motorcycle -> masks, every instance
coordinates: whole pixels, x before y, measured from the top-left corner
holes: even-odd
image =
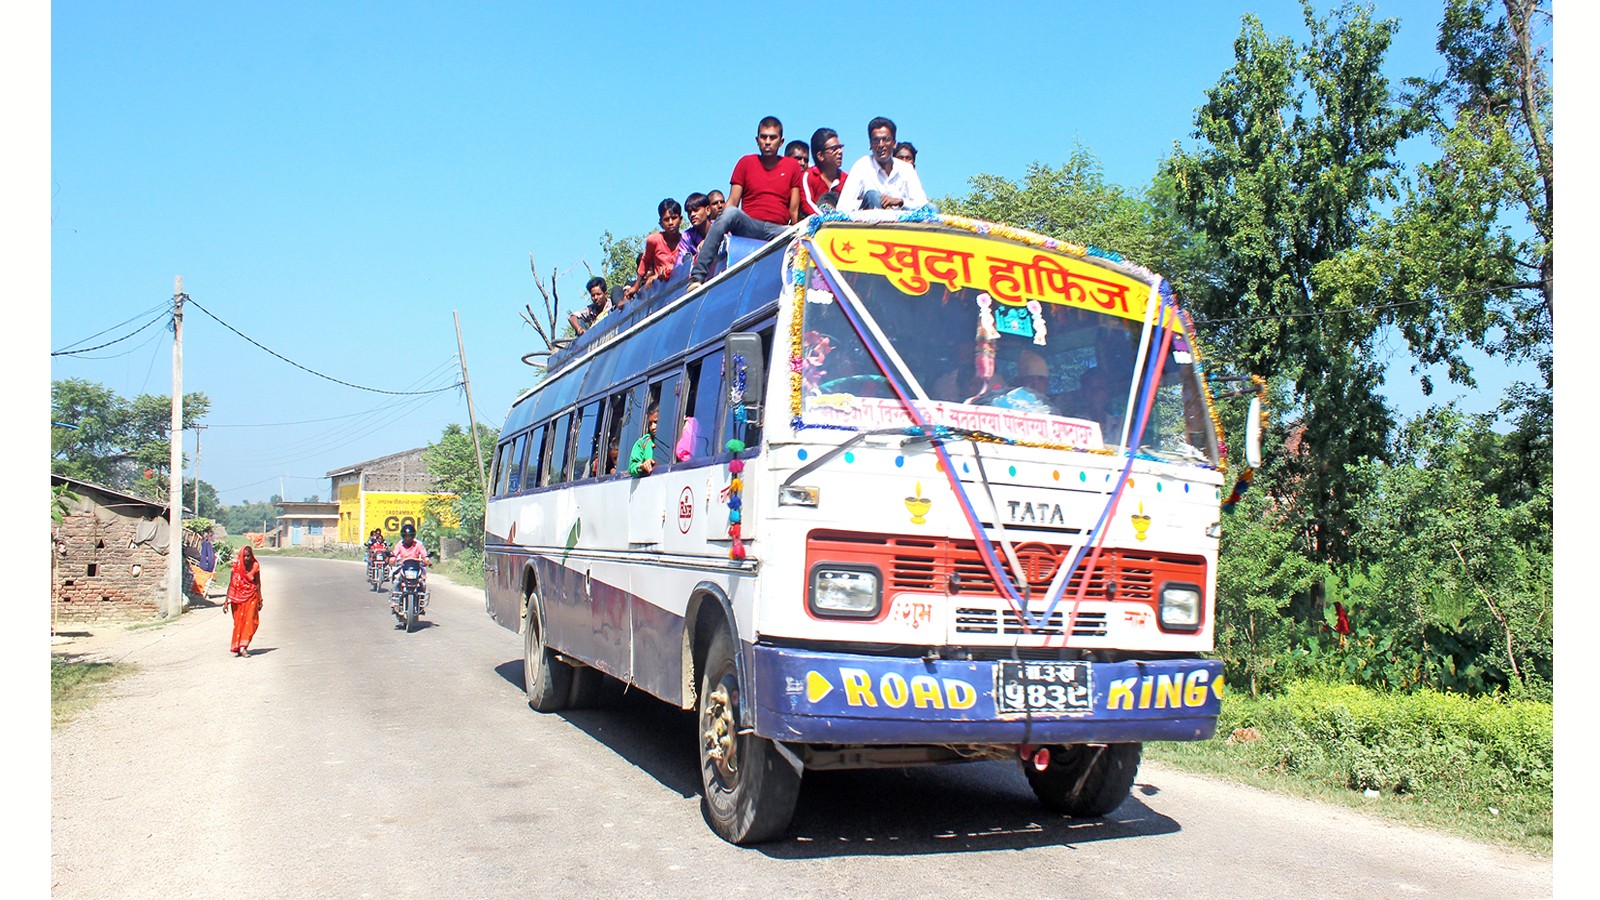
[[[423,566],[420,560],[408,559],[401,562],[398,569],[394,574],[394,585],[391,592],[391,606],[398,620],[397,628],[402,627],[408,632],[412,631],[418,618],[425,613],[428,599],[428,595],[423,578]]]
[[[372,591],[376,592],[382,590],[390,575],[388,568],[388,552],[382,545],[369,548],[366,566],[366,577]]]

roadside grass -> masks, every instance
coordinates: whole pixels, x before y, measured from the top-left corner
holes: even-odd
[[[1299,683],[1277,697],[1225,696],[1216,736],[1207,741],[1148,743],[1145,758],[1185,771],[1221,777],[1269,791],[1339,805],[1395,821],[1549,857],[1553,841],[1553,725],[1551,704],[1422,692],[1408,695],[1385,695],[1354,686]]]
[[[433,570],[445,576],[455,583],[464,586],[483,588],[485,584],[482,554],[468,550],[450,559],[436,563]]]
[[[130,664],[95,662],[73,662],[51,657],[51,723],[52,729],[71,720],[75,715],[91,706],[102,688],[109,682],[133,673],[137,667]]]

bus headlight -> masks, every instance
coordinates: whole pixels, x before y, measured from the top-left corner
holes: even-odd
[[[873,566],[823,563],[813,567],[810,575],[809,606],[815,615],[831,617],[873,618],[877,615],[881,607],[882,592],[880,572]]]
[[[1184,631],[1196,631],[1200,628],[1202,611],[1202,591],[1197,585],[1178,583],[1167,583],[1162,586],[1158,615],[1160,627],[1165,630]]]

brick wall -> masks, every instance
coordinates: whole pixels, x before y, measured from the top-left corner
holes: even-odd
[[[109,514],[102,508],[97,518],[93,504],[80,502],[56,530],[52,593],[52,621],[85,623],[147,621],[159,617],[166,597],[167,555],[153,547],[151,542],[135,543],[137,529],[144,520]]]

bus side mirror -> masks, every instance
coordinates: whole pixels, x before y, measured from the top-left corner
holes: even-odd
[[[743,406],[751,412],[759,409],[764,381],[764,361],[761,335],[754,333],[733,333],[728,336],[725,346],[724,365],[726,384],[731,391],[740,385],[740,371],[743,370]],[[756,417],[752,415],[750,420],[757,421]]]
[[[1252,397],[1250,402],[1246,430],[1245,452],[1247,465],[1254,470],[1261,465],[1261,443],[1262,437],[1261,430],[1262,404],[1259,395]]]

